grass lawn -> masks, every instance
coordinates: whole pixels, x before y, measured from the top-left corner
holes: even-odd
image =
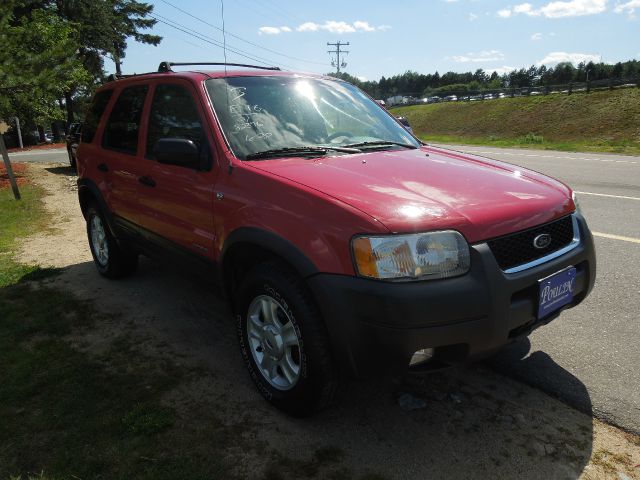
[[[45,227],[46,223],[45,216],[41,200],[42,190],[32,185],[24,185],[20,187],[21,201],[16,201],[10,188],[0,188],[0,288],[15,283],[27,274],[38,275],[39,267],[22,265],[14,261],[12,255],[16,241]]]

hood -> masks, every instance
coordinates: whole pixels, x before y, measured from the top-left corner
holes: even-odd
[[[551,221],[574,210],[570,189],[558,181],[535,172],[505,163],[448,150],[425,147],[420,149],[382,151],[311,159],[293,158],[248,162],[254,167],[285,178],[322,192],[354,207],[376,219],[393,232],[411,232],[450,229],[458,230],[472,243],[507,234]]]

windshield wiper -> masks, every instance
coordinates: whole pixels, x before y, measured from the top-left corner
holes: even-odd
[[[367,141],[356,143],[351,144],[343,145],[343,147],[351,148],[356,147],[366,147],[371,146],[375,147],[378,146],[382,147],[387,146],[398,146],[410,149],[414,149],[419,148],[415,146],[410,144],[392,141],[381,140],[379,141]]]
[[[289,147],[276,149],[272,149],[253,153],[247,155],[245,160],[261,159],[282,156],[290,156],[317,155],[321,156],[326,155],[327,151],[330,150],[348,153],[360,153],[361,150],[354,148],[337,147],[327,146],[302,146],[300,147]]]

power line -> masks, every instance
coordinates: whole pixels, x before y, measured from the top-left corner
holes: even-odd
[[[158,14],[151,13],[149,14],[159,22],[160,22],[193,37],[222,49],[225,49],[224,45],[220,42],[199,32],[169,19]],[[254,55],[249,52],[233,47],[227,45],[226,50],[230,51],[244,58],[267,65],[279,65],[287,68],[291,68],[290,66],[280,63],[274,62],[268,59]]]
[[[347,66],[346,62],[340,61],[340,57],[341,53],[348,54],[350,51],[345,51],[340,49],[341,46],[350,46],[350,42],[342,43],[339,41],[336,43],[331,43],[327,42],[327,46],[335,46],[336,50],[327,51],[327,53],[332,54],[336,54],[336,60],[331,62],[332,66],[336,66],[338,75],[340,72],[340,68],[343,67],[343,68]]]
[[[226,35],[233,37],[245,43],[277,55],[297,61],[312,64],[322,65],[326,67],[329,64],[308,60],[293,56],[273,50],[250,41],[243,38],[228,31],[226,31]],[[222,32],[221,28],[202,19],[181,8],[166,0],[160,0],[164,3],[192,18],[210,27]]]
[[[280,6],[276,4],[269,0],[252,0],[258,4],[262,4],[266,7],[274,11],[274,13],[278,13],[288,18],[293,21],[303,23],[306,21],[302,19],[296,15],[290,13]]]

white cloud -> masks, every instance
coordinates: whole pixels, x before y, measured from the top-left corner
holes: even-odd
[[[543,34],[541,33],[535,33],[531,35],[531,40],[536,41],[541,40],[543,36]]]
[[[635,18],[635,10],[640,8],[640,0],[630,0],[624,3],[617,3],[614,9],[615,13],[627,13],[631,19]]]
[[[529,16],[544,16],[548,18],[560,18],[599,14],[607,10],[608,0],[570,0],[568,1],[553,1],[548,3],[537,9],[530,3],[519,4],[512,8],[502,9],[497,12],[498,16],[504,18],[508,18],[514,15],[521,14]],[[628,3],[639,4],[640,0],[630,0]]]
[[[459,55],[446,58],[459,63],[466,63],[471,62],[475,63],[482,62],[487,62],[503,60],[504,58],[504,54],[497,50],[486,50],[488,51],[475,52],[471,52],[464,55]]]
[[[573,53],[563,52],[552,52],[537,63],[539,65],[554,66],[562,62],[569,62],[576,64],[583,62],[587,63],[591,61],[596,62],[601,62],[601,56],[596,54]]]
[[[477,19],[478,17],[478,15],[473,13],[469,13],[468,16],[469,21],[473,21]]]
[[[326,21],[322,24],[314,22],[305,22],[294,29],[299,32],[316,32],[321,30],[339,34],[359,32],[363,32],[386,31],[392,28],[388,25],[373,26],[367,21],[358,20],[351,23],[340,21],[329,20],[331,21]]]
[[[557,18],[598,14],[604,12],[607,6],[607,0],[574,0],[570,1],[558,1],[552,2],[542,7],[541,11],[543,15],[549,18]]]
[[[352,33],[356,31],[356,29],[354,26],[343,21],[327,21],[324,25],[319,27],[331,33],[336,33],[340,34],[347,33]]]
[[[368,81],[367,77],[363,76],[357,76],[356,78],[362,82],[366,82]]]
[[[533,9],[533,6],[529,3],[523,3],[525,4],[516,5],[513,9],[513,13],[516,14],[524,14],[532,16],[536,16],[540,13]]]
[[[364,21],[355,21],[352,26],[356,29],[369,32],[375,31],[375,28],[369,25],[369,23]]]
[[[305,22],[297,27],[296,30],[300,32],[310,32],[308,31],[314,32],[319,30],[320,29],[320,25],[316,23],[312,22]]]
[[[287,27],[279,27],[263,26],[258,29],[258,33],[260,34],[271,35],[275,35],[279,34],[284,31],[289,31],[291,30]],[[283,30],[286,28],[288,30]]]

